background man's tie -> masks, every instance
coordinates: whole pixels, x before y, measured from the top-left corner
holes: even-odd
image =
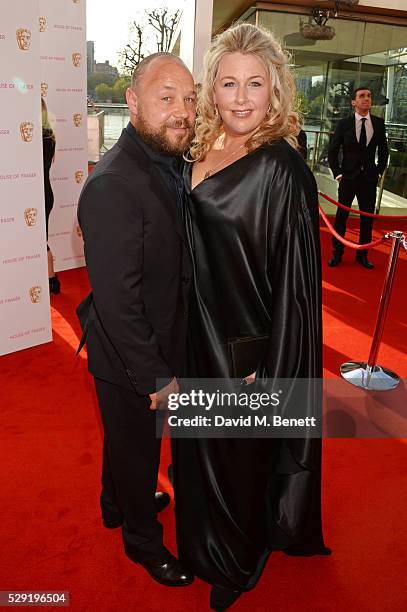
[[[368,118],[363,118],[361,119],[362,123],[361,128],[359,141],[359,145],[362,151],[366,150],[367,143],[366,128],[365,123],[367,119]]]

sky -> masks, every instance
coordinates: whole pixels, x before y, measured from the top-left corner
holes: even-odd
[[[174,10],[183,6],[184,0],[113,0],[113,2],[103,2],[99,0],[87,0],[86,4],[87,10],[87,40],[95,41],[95,58],[97,62],[103,62],[108,59],[112,65],[118,65],[118,54],[131,39],[129,32],[129,25],[146,9],[158,8],[164,6]]]

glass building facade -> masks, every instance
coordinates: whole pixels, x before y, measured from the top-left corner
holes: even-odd
[[[332,19],[327,23],[336,29],[332,40],[308,40],[301,35],[301,26],[309,22],[309,16],[295,13],[253,9],[244,15],[242,19],[263,26],[272,31],[290,53],[297,86],[299,106],[304,116],[304,128],[307,133],[308,145],[308,161],[315,174],[320,189],[335,198],[336,184],[328,167],[327,154],[329,140],[338,121],[352,112],[351,93],[356,87],[367,86],[372,92],[373,100],[372,113],[385,119],[390,151],[389,165],[378,192],[378,206],[386,209],[386,214],[400,214],[400,209],[407,209],[407,27],[349,19]]]

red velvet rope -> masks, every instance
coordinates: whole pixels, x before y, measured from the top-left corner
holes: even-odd
[[[327,195],[320,191],[319,190],[318,194],[328,201],[336,206],[345,210],[350,211],[359,215],[373,218],[407,220],[407,215],[397,216],[392,216],[380,215],[366,212],[351,208],[344,205],[336,201]]]
[[[338,234],[332,225],[329,221],[323,210],[321,206],[319,206],[319,210],[320,214],[331,233],[343,244],[356,250],[361,250],[368,249],[372,247],[377,246],[385,240],[385,236],[383,236],[379,239],[365,244],[357,244],[347,240]]]

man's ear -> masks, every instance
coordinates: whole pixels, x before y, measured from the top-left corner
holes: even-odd
[[[137,116],[138,112],[138,98],[134,90],[130,87],[128,87],[126,91],[126,98],[127,104],[129,108],[130,114],[134,116]]]

